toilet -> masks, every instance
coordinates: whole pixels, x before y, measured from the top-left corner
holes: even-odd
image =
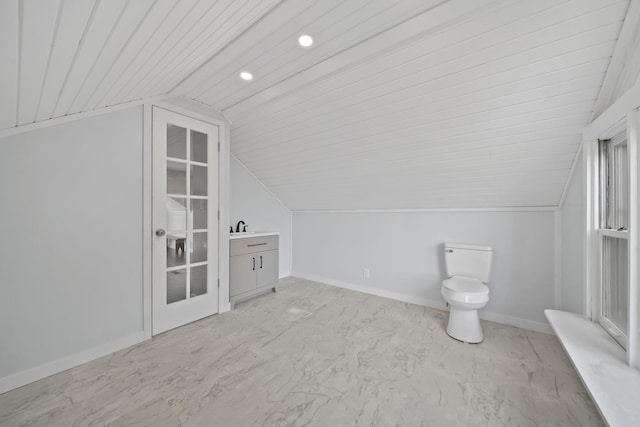
[[[446,331],[448,335],[460,341],[471,343],[480,343],[483,339],[483,334],[479,319],[478,310],[486,306],[489,300],[489,289],[486,285],[490,277],[493,252],[492,247],[464,244],[444,243],[446,271],[449,278],[443,281],[441,292],[443,297],[450,307],[449,319]]]

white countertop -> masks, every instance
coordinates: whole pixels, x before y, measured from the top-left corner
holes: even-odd
[[[229,235],[229,239],[232,240],[245,238],[260,237],[279,235],[279,232],[240,232],[238,233],[232,233]]]
[[[545,314],[604,419],[612,427],[637,425],[640,415],[640,408],[638,397],[640,393],[640,371],[630,367],[625,363],[626,355],[624,351],[602,327],[576,314],[553,310],[545,310]]]

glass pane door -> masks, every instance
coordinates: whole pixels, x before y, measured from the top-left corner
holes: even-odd
[[[154,335],[218,312],[218,249],[219,245],[218,196],[218,146],[219,130],[218,126],[162,109],[154,106],[152,115],[153,139],[153,221],[152,326]]]
[[[167,225],[166,242],[166,303],[171,304],[204,295],[208,292],[207,267],[208,259],[207,248],[208,238],[207,210],[208,204],[208,172],[207,153],[208,135],[169,123],[167,125],[166,170],[167,181],[166,190],[166,221]]]

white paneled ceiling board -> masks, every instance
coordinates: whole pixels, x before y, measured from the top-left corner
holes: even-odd
[[[58,21],[50,18],[58,15],[59,1],[38,2],[34,1],[21,2],[20,14],[30,16],[29,20],[24,20],[23,32],[20,42],[23,54],[20,58],[20,71],[18,115],[18,123],[22,124],[34,121],[39,100],[39,96],[48,65],[48,61]]]
[[[197,69],[208,59],[217,55],[226,45],[254,23],[267,11],[278,2],[271,0],[252,0],[248,1],[226,0],[224,1],[204,1],[209,6],[204,14],[189,14],[185,22],[180,22],[175,31],[170,33],[168,41],[170,48],[168,52],[156,61],[152,61],[140,70],[132,80],[132,84],[113,99],[120,101],[128,99],[130,90],[136,98],[142,98],[160,93],[166,93],[188,75]],[[185,36],[181,38],[176,37],[176,32],[180,33],[185,32]]]
[[[11,127],[169,93],[170,89],[213,57],[278,4],[277,0],[36,0],[3,0],[0,4],[0,53],[3,59],[0,63],[0,129]]]
[[[96,4],[90,1],[82,0],[65,0],[61,3],[62,9],[56,18],[57,24],[55,33],[51,41],[55,41],[49,53],[49,62],[40,89],[38,106],[34,112],[34,117],[23,122],[46,120],[52,116],[60,95],[68,80],[68,73],[76,59],[78,50],[69,48],[79,46],[84,39],[85,31],[89,30],[87,23],[92,15],[96,10]]]
[[[601,89],[592,117],[596,118],[617,99],[626,91],[632,87],[638,81],[640,74],[640,24],[640,2],[636,1],[631,1],[625,20],[625,24],[622,29],[612,57],[611,62]]]
[[[399,2],[386,9],[390,2],[353,1],[341,2],[311,2],[307,8],[295,2],[284,2],[224,51],[176,87],[175,92],[221,109],[232,121],[232,152],[292,210],[428,209],[435,208],[551,207],[558,206],[580,143],[582,128],[589,122],[630,4],[625,0],[587,0]],[[304,32],[315,37],[316,43],[307,49],[296,46],[296,37]],[[237,78],[240,70],[252,71],[254,78],[250,83]],[[353,15],[346,27],[332,16]]]
[[[0,60],[0,129],[7,128],[16,124],[17,120],[17,95],[19,83],[18,65],[19,61],[18,57],[19,43],[18,31],[19,9],[17,2],[4,2],[1,7],[0,20],[0,56],[3,60]]]
[[[360,43],[423,11],[427,11],[444,2],[443,0],[381,0],[359,1],[328,0],[322,1],[301,0],[282,3],[276,13],[271,14],[240,38],[235,45],[208,63],[177,88],[177,92],[184,92],[191,97],[219,106],[232,105],[260,90],[265,89],[301,71],[330,59],[342,51]],[[304,33],[312,33],[316,41],[314,49],[302,50],[297,42],[298,36]],[[250,70],[257,77],[250,88],[237,78],[238,72],[245,68]],[[380,45],[374,52],[379,53]],[[228,64],[237,65],[236,69]],[[218,78],[211,79],[212,74]]]
[[[183,96],[219,109],[232,120],[232,152],[292,210],[334,210],[547,207],[558,206],[580,143],[582,127],[636,81],[640,70],[640,2],[623,0],[7,0],[0,2],[0,129],[158,96]],[[304,33],[315,38],[312,47],[301,48],[296,40]],[[240,71],[252,72],[253,81],[239,79]]]

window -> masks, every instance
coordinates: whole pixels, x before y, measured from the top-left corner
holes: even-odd
[[[627,344],[628,324],[629,289],[629,252],[628,248],[629,194],[629,164],[628,160],[626,130],[609,139],[599,141],[598,147],[599,155],[600,208],[599,247],[601,269],[599,322],[625,349]]]
[[[609,140],[599,141],[601,193],[601,199],[600,227],[604,229],[627,230],[629,217],[628,212],[629,201],[628,188],[628,165],[626,132],[621,132],[613,138]]]
[[[636,85],[633,90],[619,99],[583,129],[584,177],[585,191],[584,205],[585,237],[584,242],[585,314],[587,318],[600,324],[626,351],[626,363],[631,367],[640,369],[640,152],[640,85]]]

